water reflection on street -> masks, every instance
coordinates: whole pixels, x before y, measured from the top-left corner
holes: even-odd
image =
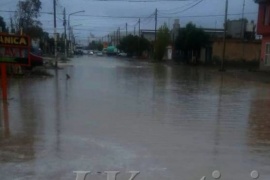
[[[212,171],[217,169],[221,171],[223,179],[251,179],[250,174],[251,170],[257,170],[261,173],[260,180],[269,179],[270,175],[270,102],[269,85],[256,82],[245,81],[224,75],[216,70],[196,67],[175,66],[104,57],[87,57],[73,58],[70,66],[56,72],[52,70],[54,78],[35,78],[9,79],[9,102],[1,104],[0,141],[0,180],[21,179],[57,179],[74,180],[75,176],[72,171],[80,170],[96,172],[111,171],[116,170],[121,172],[118,179],[127,179],[125,172],[133,170],[142,172],[137,178],[142,180],[161,179],[175,179],[198,180],[205,176],[210,180]],[[104,175],[99,175],[93,174],[87,179],[107,179]],[[72,79],[66,80],[66,74],[70,75]]]

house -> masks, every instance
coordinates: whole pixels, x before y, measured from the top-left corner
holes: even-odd
[[[227,23],[227,36],[229,36],[233,38],[237,38],[241,39],[244,38],[244,34],[247,24],[247,20],[245,19],[239,19],[237,20],[228,20]]]
[[[175,42],[175,40],[177,37],[179,33],[180,27],[179,19],[175,19],[173,25],[171,32],[171,36],[172,42]]]
[[[262,40],[261,49],[261,57],[260,55],[261,61],[261,69],[270,69],[270,1],[268,0],[255,0],[255,2],[259,4],[258,18],[257,27],[257,32],[258,34],[263,36]]]
[[[148,40],[148,41],[153,42],[155,41],[155,30],[151,30],[143,29],[140,31],[141,36]]]

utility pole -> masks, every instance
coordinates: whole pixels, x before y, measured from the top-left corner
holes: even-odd
[[[64,23],[63,21],[64,29],[64,39],[65,43],[64,41],[65,45],[65,58],[67,58],[67,39],[66,26],[66,11],[64,7],[64,13],[63,11],[64,19]]]
[[[116,34],[116,41],[115,45],[117,46],[118,42],[118,29],[117,27]]]
[[[135,37],[136,30],[136,26],[134,26],[134,35]]]
[[[114,33],[113,44],[115,47],[116,43],[116,32],[114,30]]]
[[[242,38],[241,36],[242,42],[242,59],[244,59],[245,51],[245,45],[244,41],[245,37],[245,29],[246,27],[244,19],[245,4],[245,0],[243,0],[242,16],[242,18],[241,22],[242,20],[241,25],[241,34]]]
[[[139,32],[138,36],[140,37],[140,17],[138,21],[139,27],[138,34]]]
[[[228,0],[226,0],[225,5],[225,13],[224,26],[224,30],[223,43],[223,47],[222,58],[221,67],[220,71],[225,71],[224,64],[225,59],[226,43],[227,27],[227,22],[228,6]]]
[[[116,34],[116,47],[118,44],[118,39],[119,35],[118,37],[118,31],[119,29],[117,27]]]
[[[70,27],[70,50],[72,54],[73,52],[75,39],[73,32],[73,29]]]
[[[138,35],[138,56],[142,55],[140,53],[140,17],[138,21],[139,26]]]
[[[55,59],[56,63],[55,61],[55,67],[58,68],[57,55],[57,36],[56,25],[57,27],[56,20],[56,0],[53,0],[54,12],[54,41],[55,49],[54,47],[55,51]]]
[[[68,52],[70,55],[71,47],[71,29],[69,19],[68,17],[68,37],[69,43]]]
[[[117,38],[118,42],[117,40],[117,46],[120,42],[120,26],[118,29],[118,40]]]
[[[157,29],[157,9],[156,7],[155,14],[155,43],[156,41],[157,31],[156,33]]]
[[[242,13],[242,17],[241,30],[241,34],[242,38],[244,38],[244,34],[245,30],[244,31],[245,27],[245,26],[244,22],[245,24],[244,20],[244,16],[245,4],[245,0],[243,0],[243,4]]]
[[[127,22],[126,24],[126,37],[127,35]]]

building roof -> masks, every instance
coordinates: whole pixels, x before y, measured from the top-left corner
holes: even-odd
[[[155,31],[156,30],[148,29],[141,29],[140,32],[143,33],[154,33]],[[158,31],[158,30],[157,29],[157,31]]]

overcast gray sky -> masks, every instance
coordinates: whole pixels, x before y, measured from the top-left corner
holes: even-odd
[[[57,11],[57,31],[61,33],[63,32],[63,23],[61,19],[63,19],[63,9],[66,8],[67,15],[73,12],[85,10],[85,12],[70,16],[70,22],[71,26],[74,26],[74,33],[82,42],[87,40],[91,33],[98,37],[107,36],[105,35],[115,32],[119,26],[124,33],[125,31],[125,23],[128,23],[128,30],[132,32],[139,17],[141,17],[141,29],[154,29],[154,12],[156,7],[158,10],[158,26],[162,25],[165,21],[171,28],[174,19],[179,18],[181,26],[185,26],[185,24],[191,21],[198,26],[210,28],[222,28],[224,19],[225,0],[173,0],[128,0],[62,0],[58,0]],[[242,17],[243,0],[229,0],[228,19],[238,19]],[[0,15],[4,17],[7,23],[9,21],[9,17],[14,14],[1,11],[11,10],[16,10],[16,5],[19,0],[1,0],[0,3]],[[258,5],[252,0],[245,0],[244,17],[245,17],[256,22],[257,18]],[[53,32],[53,15],[42,13],[40,19],[45,30],[51,33]],[[53,12],[53,0],[42,0],[42,12]],[[136,28],[138,31],[138,24]]]

